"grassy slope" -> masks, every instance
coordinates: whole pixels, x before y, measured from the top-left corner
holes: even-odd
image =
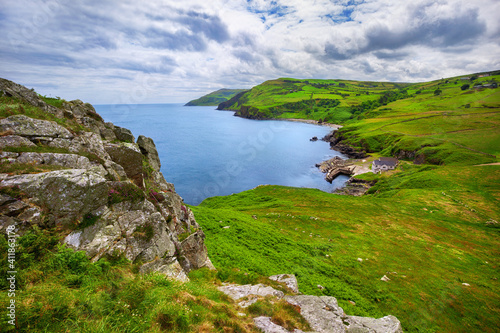
[[[441,80],[429,83],[414,85],[411,92],[419,90],[422,92],[410,98],[398,100],[363,114],[364,120],[349,120],[340,131],[349,138],[348,142],[352,145],[371,152],[379,151],[389,155],[396,155],[400,150],[409,151],[416,151],[427,156],[429,162],[436,164],[475,164],[493,162],[500,156],[500,88],[479,90],[473,89],[462,91],[459,86],[464,83],[458,80],[456,85],[452,79],[447,85]],[[479,82],[493,79],[500,80],[500,75],[492,77],[478,79]],[[441,95],[435,97],[434,92],[438,88],[442,91]]]
[[[267,186],[227,197],[209,198],[193,209],[207,236],[206,242],[212,259],[217,267],[235,267],[264,275],[283,273],[297,273],[301,292],[336,296],[348,314],[378,316],[393,314],[401,320],[405,330],[411,332],[495,332],[500,325],[500,286],[498,280],[500,246],[499,229],[490,222],[500,220],[500,165],[474,166],[483,163],[496,162],[499,155],[500,139],[499,123],[500,99],[499,89],[461,90],[462,80],[452,79],[412,85],[408,90],[410,96],[366,112],[356,119],[347,120],[341,131],[351,144],[377,154],[390,155],[403,150],[424,154],[433,165],[416,166],[406,161],[394,175],[362,176],[379,178],[377,185],[364,197],[339,196],[314,190]],[[256,106],[269,105],[284,97],[275,89],[272,94],[256,93]],[[282,85],[281,79],[263,85]],[[386,274],[392,281],[384,282],[379,279]],[[442,95],[435,96],[434,91],[439,88]],[[322,291],[317,288],[318,283],[326,288]],[[490,76],[477,81],[492,80]],[[341,102],[349,103],[347,97]]]
[[[206,241],[212,261],[218,267],[234,267],[264,275],[292,272],[298,276],[301,292],[335,296],[348,314],[378,316],[393,314],[400,319],[407,332],[494,332],[500,323],[500,288],[498,280],[499,254],[499,229],[487,226],[486,221],[500,219],[498,166],[470,167],[417,167],[408,164],[403,172],[379,182],[378,194],[359,197],[338,196],[316,190],[266,186],[232,196],[207,199],[198,207],[192,207],[207,236]],[[384,282],[379,279],[386,274],[392,281]],[[326,288],[322,292],[317,287],[318,283]],[[462,286],[465,281],[470,287]]]
[[[221,103],[228,100],[233,97],[237,94],[246,90],[242,89],[221,89],[210,93],[197,99],[191,101],[186,104],[186,106],[216,106]]]

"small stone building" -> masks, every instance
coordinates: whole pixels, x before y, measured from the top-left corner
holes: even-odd
[[[380,157],[380,158],[372,162],[372,171],[373,173],[377,173],[383,171],[391,170],[395,169],[399,162],[399,160],[395,158],[389,157]]]

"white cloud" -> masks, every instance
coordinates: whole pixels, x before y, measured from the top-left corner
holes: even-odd
[[[170,1],[93,1],[65,3],[60,0],[39,1],[33,0],[20,0],[3,4],[0,10],[0,28],[7,37],[0,40],[1,76],[35,88],[42,93],[56,95],[66,98],[80,98],[94,103],[137,102],[182,102],[222,87],[250,87],[263,81],[283,76],[380,80],[417,81],[433,79],[478,71],[498,69],[500,63],[495,55],[499,54],[500,26],[496,13],[500,10],[500,3],[494,0],[463,1],[459,0],[417,0],[410,2],[395,0],[317,0],[305,2],[301,0],[274,1],[218,0],[208,2],[200,0]]]

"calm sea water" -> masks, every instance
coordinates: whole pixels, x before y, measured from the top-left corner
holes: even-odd
[[[175,185],[177,191],[184,199],[186,203],[196,205],[208,197],[233,194],[264,184],[314,188],[329,192],[343,185],[348,178],[344,176],[338,177],[332,185],[324,180],[324,176],[314,165],[331,157],[342,154],[329,149],[329,145],[322,141],[312,142],[308,140],[314,136],[321,138],[331,130],[327,127],[288,121],[261,121],[245,119],[233,116],[233,112],[223,111],[216,111],[214,107],[185,107],[180,104],[145,104],[141,105],[96,105],[95,108],[104,119],[131,130],[137,139],[140,134],[153,138],[159,153],[162,165],[161,170],[167,180]]]

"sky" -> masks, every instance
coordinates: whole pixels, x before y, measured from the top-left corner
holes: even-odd
[[[101,104],[183,103],[220,88],[249,88],[265,81],[282,77],[411,82],[419,82],[478,72],[500,69],[500,0],[275,0],[151,0],[147,1],[111,0],[0,0],[0,76],[34,89],[44,95]]]

